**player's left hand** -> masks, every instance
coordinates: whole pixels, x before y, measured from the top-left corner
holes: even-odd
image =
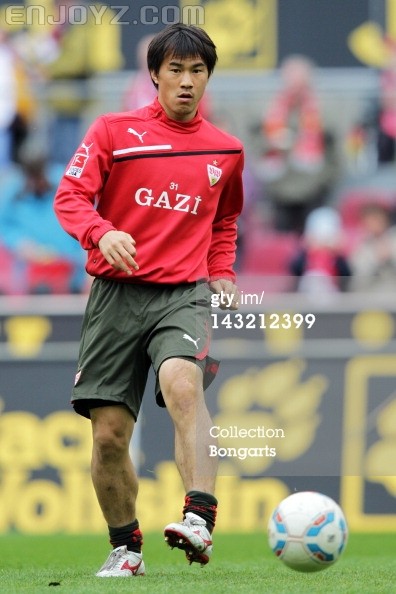
[[[218,279],[209,283],[210,289],[215,293],[221,296],[219,305],[220,309],[226,309],[237,310],[239,306],[240,295],[237,287],[231,280],[227,279]]]

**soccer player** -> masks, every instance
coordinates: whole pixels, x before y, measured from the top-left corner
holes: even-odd
[[[238,295],[233,268],[238,217],[242,207],[243,148],[239,140],[215,127],[201,117],[198,106],[217,61],[216,47],[203,29],[174,23],[155,36],[149,45],[147,57],[149,72],[159,95],[153,103],[136,111],[101,116],[93,123],[67,168],[55,199],[55,210],[64,229],[77,239],[88,253],[87,270],[94,278],[84,318],[78,366],[72,400],[75,411],[91,420],[93,435],[92,478],[99,503],[108,526],[113,551],[96,575],[102,577],[143,575],[145,571],[141,550],[142,537],[135,511],[138,480],[129,455],[129,445],[141,404],[150,364],[155,370],[157,403],[167,408],[175,428],[175,459],[186,492],[182,521],[168,524],[164,532],[169,546],[183,549],[189,562],[208,563],[212,550],[212,532],[215,524],[217,501],[214,495],[217,462],[209,453],[211,419],[205,403],[204,389],[216,373],[217,365],[208,355],[210,336],[210,301],[212,292],[223,295],[223,303],[231,309],[238,308]]]

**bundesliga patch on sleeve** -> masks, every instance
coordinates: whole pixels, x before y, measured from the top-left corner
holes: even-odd
[[[80,151],[75,154],[71,162],[67,171],[66,170],[66,175],[71,176],[76,178],[80,178],[82,174],[86,164],[89,158],[89,150],[93,143],[89,145],[82,143]]]

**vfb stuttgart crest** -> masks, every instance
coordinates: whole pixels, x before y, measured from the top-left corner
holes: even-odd
[[[222,174],[222,169],[219,168],[213,165],[208,164],[207,167],[208,174],[210,185],[211,187],[215,185],[220,179]]]

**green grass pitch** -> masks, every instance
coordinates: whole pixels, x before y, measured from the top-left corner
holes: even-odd
[[[35,593],[100,594],[131,592],[136,593],[165,594],[179,592],[186,594],[236,594],[240,593],[299,594],[353,594],[396,593],[396,534],[350,535],[347,548],[338,562],[326,570],[313,574],[301,574],[287,568],[270,552],[264,531],[262,533],[235,535],[215,533],[213,558],[204,569],[197,564],[188,565],[182,552],[176,549],[171,551],[165,544],[161,534],[146,534],[144,538],[144,555],[146,566],[146,576],[134,578],[95,578],[94,573],[104,561],[109,551],[106,536],[27,536],[15,534],[0,536],[0,591],[9,594],[17,592]]]

